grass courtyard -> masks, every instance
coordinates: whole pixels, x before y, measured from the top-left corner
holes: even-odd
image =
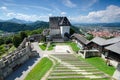
[[[50,47],[49,45],[47,50],[49,51],[54,49],[55,45],[54,43],[50,43]]]
[[[56,45],[68,45],[72,47],[70,48],[74,49],[72,50],[76,52],[80,50],[80,49],[75,42],[69,41],[70,42],[58,43],[53,43],[55,42],[51,43],[50,44],[48,47],[49,48],[47,48],[47,44],[48,43],[44,43],[38,46],[44,51],[45,49],[46,51],[46,47],[47,49],[48,50],[48,51],[53,50]]]
[[[102,58],[98,57],[94,57],[83,59],[80,57],[80,59],[84,60],[92,65],[102,71],[111,76],[112,76],[115,70],[116,69],[112,66],[107,66],[105,62]]]
[[[44,43],[38,46],[44,51],[45,50],[46,50],[47,45],[48,44]]]
[[[40,61],[28,74],[24,80],[40,80],[45,74],[52,66],[53,64],[51,60],[50,60],[46,57],[41,60]]]
[[[40,44],[39,46],[43,51],[46,50],[46,47],[47,49],[48,51],[53,50],[55,46],[55,44],[54,43],[50,43],[50,46],[49,44],[48,49],[47,46],[47,43],[42,43],[44,44]]]

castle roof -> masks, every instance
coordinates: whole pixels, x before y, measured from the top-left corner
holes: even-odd
[[[71,25],[68,19],[66,18],[68,17],[50,17],[49,20],[49,25],[51,29],[59,29],[61,25],[62,26],[71,26]]]
[[[114,44],[106,47],[104,48],[106,49],[116,53],[120,54],[120,42],[118,42]]]
[[[107,40],[99,37],[95,37],[94,40],[93,38],[91,42],[93,42],[101,46],[103,46],[110,45],[115,43],[120,42],[120,37],[110,38],[112,39],[107,39]]]
[[[76,38],[81,42],[84,44],[88,44],[89,42],[86,38],[80,35],[80,34],[75,33],[70,37],[75,37]]]
[[[104,45],[106,40],[100,37],[96,37],[92,39],[91,42],[93,42],[101,46],[103,46]]]

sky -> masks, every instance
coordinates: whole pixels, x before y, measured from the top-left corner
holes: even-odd
[[[49,17],[52,16],[67,16],[68,18],[71,22],[80,23],[107,23],[116,22],[120,22],[120,0],[0,0],[0,19],[5,20],[13,18],[15,18],[28,21],[34,21],[38,20],[43,21],[49,21]]]

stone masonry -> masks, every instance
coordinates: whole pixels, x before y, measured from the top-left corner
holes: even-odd
[[[25,38],[18,48],[13,52],[8,54],[7,56],[1,58],[0,61],[0,80],[5,80],[3,79],[15,70],[27,60],[29,59],[31,55],[33,56],[32,52],[31,43]]]

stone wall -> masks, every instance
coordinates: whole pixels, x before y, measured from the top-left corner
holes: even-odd
[[[0,61],[0,80],[1,80],[7,76],[15,70],[17,69],[15,68],[17,68],[27,60],[30,58],[28,57],[32,55],[33,57],[31,45],[27,40],[26,38],[25,38],[18,48],[16,50],[11,53],[10,53],[6,56],[1,58]]]
[[[113,78],[117,79],[115,80],[120,80],[120,64],[118,64],[117,68],[113,75]]]
[[[79,54],[84,58],[86,58],[94,56],[101,56],[101,55],[98,50],[82,50],[78,51],[78,53]]]

